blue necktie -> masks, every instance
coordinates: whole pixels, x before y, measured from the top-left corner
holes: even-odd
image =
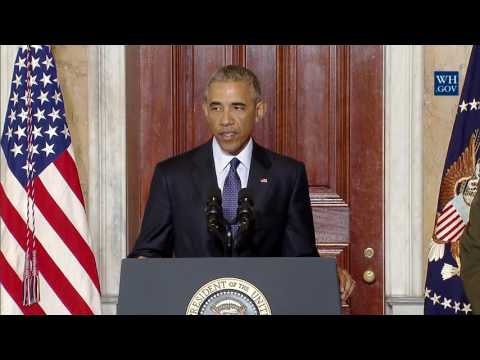
[[[232,224],[235,220],[237,215],[238,199],[238,193],[241,188],[241,182],[239,176],[237,172],[237,168],[240,162],[237,158],[233,158],[230,162],[230,167],[229,172],[225,180],[224,184],[222,197],[223,213],[225,219],[231,224]],[[231,225],[232,234],[234,238],[237,232],[238,232],[239,226],[238,224]]]

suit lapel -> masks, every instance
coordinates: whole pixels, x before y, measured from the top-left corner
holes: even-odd
[[[218,188],[214,164],[212,146],[212,140],[209,141],[198,149],[198,150],[193,156],[194,167],[192,173],[192,181],[197,194],[196,198],[200,199],[201,203],[205,205],[210,192],[215,188]]]
[[[247,187],[250,194],[254,202],[254,209],[265,209],[265,203],[269,197],[268,196],[271,186],[271,166],[272,164],[264,148],[258,145],[254,141],[253,146],[252,157],[248,180]]]

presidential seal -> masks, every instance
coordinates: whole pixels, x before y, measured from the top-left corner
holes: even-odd
[[[236,278],[220,278],[211,281],[200,288],[193,296],[187,307],[186,314],[189,315],[271,315],[270,307],[265,297],[260,290],[250,283],[244,280]]]

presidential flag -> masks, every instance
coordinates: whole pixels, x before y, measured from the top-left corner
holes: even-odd
[[[480,163],[478,159],[478,150],[480,142],[480,52],[479,46],[473,46],[452,132],[443,172],[438,199],[437,211],[428,260],[428,267],[426,280],[424,314],[471,314],[471,306],[465,294],[462,281],[460,277],[460,246],[461,236],[469,220],[470,206],[477,190],[480,176]]]
[[[91,247],[83,197],[81,189],[69,130],[66,121],[64,104],[51,47],[46,45],[26,45],[19,48],[14,67],[10,94],[1,141],[0,162],[0,314],[100,314],[100,288],[95,259]]]

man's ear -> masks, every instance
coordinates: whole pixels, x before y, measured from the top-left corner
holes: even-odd
[[[256,106],[256,122],[257,122],[263,119],[264,115],[265,115],[267,110],[267,106],[266,102],[262,101],[260,101]]]

